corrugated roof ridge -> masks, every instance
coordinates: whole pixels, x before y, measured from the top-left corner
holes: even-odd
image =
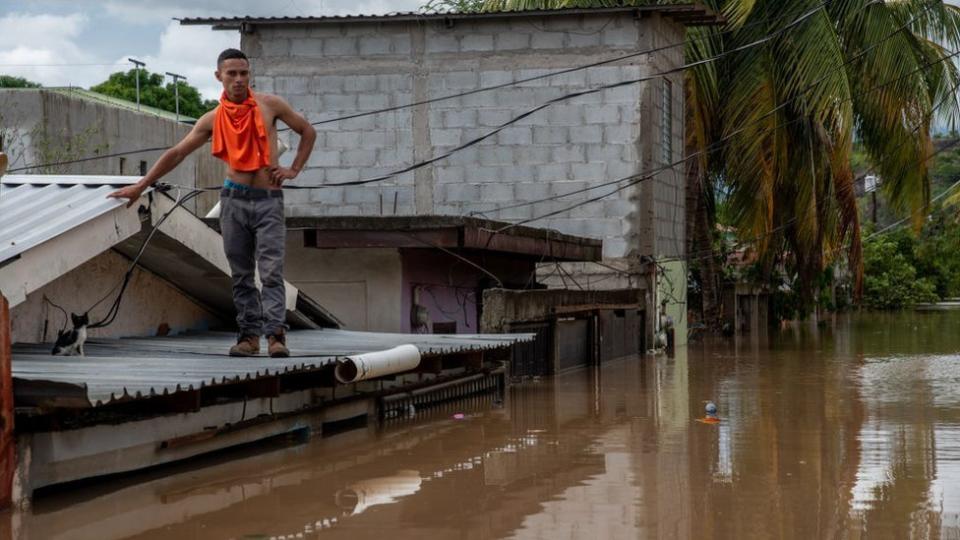
[[[624,12],[638,10],[660,12],[686,13],[696,16],[690,21],[696,24],[719,24],[725,21],[722,16],[700,2],[674,4],[654,4],[642,6],[624,6],[589,8],[576,6],[548,9],[522,9],[481,12],[467,12],[445,11],[424,12],[416,11],[392,12],[384,14],[361,14],[302,16],[257,16],[251,15],[228,17],[191,17],[177,18],[183,25],[200,24],[209,24],[238,23],[254,21],[271,22],[359,22],[375,20],[389,21],[411,18],[421,18],[425,19],[454,17],[459,18],[481,18],[502,15],[518,16],[526,14],[533,15],[541,14],[546,15],[568,13],[605,13]]]

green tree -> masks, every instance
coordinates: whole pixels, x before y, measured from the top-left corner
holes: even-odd
[[[917,242],[911,232],[902,229],[893,233],[880,235],[865,242],[864,249],[865,278],[864,289],[864,303],[869,307],[876,309],[897,309],[922,302],[934,302],[938,300],[937,285],[928,277],[922,277],[918,271]]]
[[[938,296],[945,298],[953,298],[960,297],[960,227],[955,212],[937,211],[932,214],[917,240],[915,251],[916,261],[915,265],[920,275],[930,280],[935,286]]]
[[[947,56],[960,47],[960,9],[941,0],[905,0],[900,2],[796,0],[702,0],[704,4],[727,17],[725,27],[689,28],[686,61],[694,62],[736,52],[686,70],[688,154],[698,157],[687,162],[688,200],[698,200],[687,221],[698,225],[689,249],[700,254],[711,248],[715,220],[712,200],[718,192],[728,196],[732,222],[741,238],[755,240],[766,272],[771,274],[782,263],[791,264],[810,303],[816,299],[815,279],[841,255],[845,255],[855,276],[854,290],[862,291],[863,261],[860,222],[851,167],[854,133],[877,175],[882,176],[885,199],[902,215],[911,215],[919,228],[930,201],[929,157],[931,150],[930,129],[937,106],[953,118],[958,114],[955,89],[960,82],[960,72]],[[487,0],[482,10],[501,10],[671,3],[646,0]],[[717,296],[703,289],[706,317],[717,316]],[[743,48],[803,17],[803,21],[761,45]],[[715,281],[704,275],[704,284]]]
[[[40,88],[41,84],[33,82],[21,77],[0,74],[0,88]]]
[[[176,110],[175,92],[173,83],[164,84],[164,75],[141,70],[139,75],[140,93],[140,100],[142,104],[155,107],[172,112]],[[136,102],[137,70],[133,69],[125,72],[118,72],[111,74],[107,80],[97,85],[90,87],[92,91],[134,102]],[[197,118],[217,105],[217,100],[203,100],[197,89],[183,81],[179,81],[178,85],[180,105],[180,113],[185,116]]]
[[[476,12],[481,11],[486,0],[428,0],[421,8],[422,12],[427,13],[442,12],[463,13]]]

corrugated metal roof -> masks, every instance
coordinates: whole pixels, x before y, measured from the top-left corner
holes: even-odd
[[[585,8],[573,7],[543,10],[517,10],[474,13],[440,12],[427,13],[410,11],[376,15],[363,14],[319,16],[276,16],[272,17],[250,16],[224,17],[195,17],[178,19],[182,25],[211,25],[220,29],[237,29],[242,23],[255,24],[313,24],[336,23],[393,22],[437,20],[477,19],[528,17],[539,17],[561,15],[606,15],[618,13],[633,13],[656,12],[675,19],[685,25],[714,25],[724,23],[724,18],[702,4],[672,4],[661,5],[602,8]]]
[[[120,176],[88,176],[4,175],[0,181],[0,265],[34,247],[90,220],[123,206],[123,202],[116,199],[109,199],[105,197],[118,186],[135,183],[140,177]]]
[[[207,333],[177,337],[100,340],[90,340],[85,344],[85,357],[50,356],[50,345],[16,344],[13,348],[12,377],[23,380],[46,381],[86,386],[88,399],[93,403],[106,403],[125,395],[131,396],[169,393],[214,384],[226,383],[236,379],[254,378],[301,370],[313,370],[335,361],[336,357],[391,348],[404,344],[415,344],[425,355],[490,350],[533,339],[530,334],[449,335],[377,333],[325,329],[292,331],[288,335],[288,344],[294,356],[290,358],[271,358],[264,355],[253,358],[230,358],[226,352],[235,341],[235,335],[227,333]]]

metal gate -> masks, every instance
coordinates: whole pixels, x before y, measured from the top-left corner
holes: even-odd
[[[541,322],[516,325],[511,325],[511,333],[532,333],[537,335],[532,342],[514,344],[510,367],[510,377],[540,376],[547,375],[551,372],[553,349],[552,351],[553,335],[552,328],[550,322]]]

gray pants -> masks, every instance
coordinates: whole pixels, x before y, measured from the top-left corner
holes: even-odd
[[[282,190],[271,191],[256,189],[243,190],[224,188],[221,193],[220,223],[225,253],[231,269],[233,290],[233,299],[237,313],[237,323],[241,335],[271,335],[285,330],[285,291],[283,273],[285,246],[285,226]],[[254,277],[258,266],[263,292],[257,290]]]

